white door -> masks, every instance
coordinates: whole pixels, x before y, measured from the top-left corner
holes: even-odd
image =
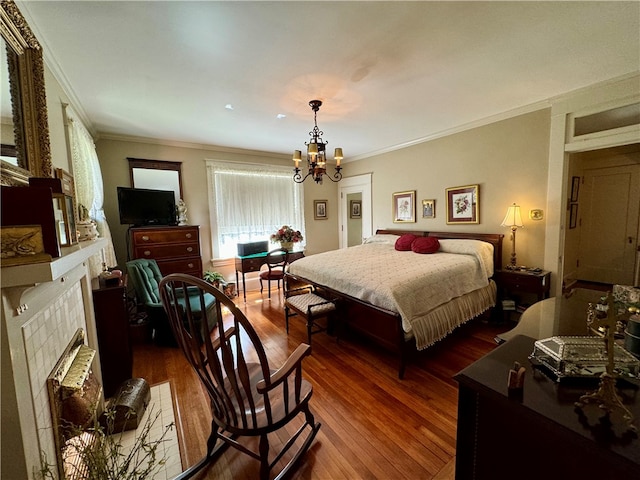
[[[581,187],[578,217],[581,230],[577,273],[580,280],[615,284],[634,285],[637,280],[637,262],[640,207],[640,165],[631,165],[584,169],[584,181]]]
[[[345,248],[351,245],[362,243],[362,239],[372,236],[372,219],[371,174],[365,174],[346,178],[340,181],[339,186],[340,218],[340,235],[339,248]],[[353,194],[360,194],[361,198],[361,206],[360,210],[361,220],[356,227],[361,230],[359,242],[353,240],[353,235],[350,243],[349,236],[349,229],[351,211],[351,199],[359,197]]]

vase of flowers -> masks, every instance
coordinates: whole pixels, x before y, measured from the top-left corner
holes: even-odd
[[[299,242],[303,240],[303,236],[299,230],[295,230],[291,227],[287,225],[284,225],[276,232],[269,237],[272,242],[279,242],[281,246],[289,251],[293,249],[293,244]]]

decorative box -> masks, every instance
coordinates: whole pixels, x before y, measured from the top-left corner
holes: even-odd
[[[239,257],[245,256],[252,255],[260,253],[266,253],[269,248],[269,241],[257,241],[259,242],[241,243],[237,243],[237,253]]]
[[[534,365],[538,364],[547,367],[560,381],[564,378],[589,378],[598,377],[605,372],[608,359],[605,340],[601,337],[589,336],[555,336],[545,339],[539,340],[534,343],[534,351],[529,357]],[[640,370],[640,361],[620,346],[615,343],[614,348],[614,357],[615,371],[618,375],[637,378]]]

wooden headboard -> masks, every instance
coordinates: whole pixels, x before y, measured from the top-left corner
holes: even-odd
[[[471,233],[463,232],[436,232],[418,231],[406,230],[384,229],[378,229],[375,234],[389,234],[396,235],[411,234],[419,236],[424,236],[435,237],[439,239],[470,239],[479,240],[490,243],[494,246],[494,270],[498,270],[502,268],[502,246],[504,235],[500,234]]]

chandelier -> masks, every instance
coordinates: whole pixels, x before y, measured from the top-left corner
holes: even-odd
[[[342,148],[335,148],[334,157],[336,161],[335,174],[332,176],[326,174],[326,146],[329,142],[324,142],[322,138],[323,132],[318,129],[317,122],[317,113],[323,102],[319,100],[312,100],[309,103],[314,113],[314,128],[309,134],[311,138],[309,143],[304,142],[307,147],[307,161],[308,171],[304,178],[299,167],[302,156],[301,150],[294,150],[293,159],[295,166],[293,180],[297,183],[303,183],[309,176],[317,183],[321,184],[324,176],[333,182],[339,182],[342,178],[340,163],[343,157]]]

